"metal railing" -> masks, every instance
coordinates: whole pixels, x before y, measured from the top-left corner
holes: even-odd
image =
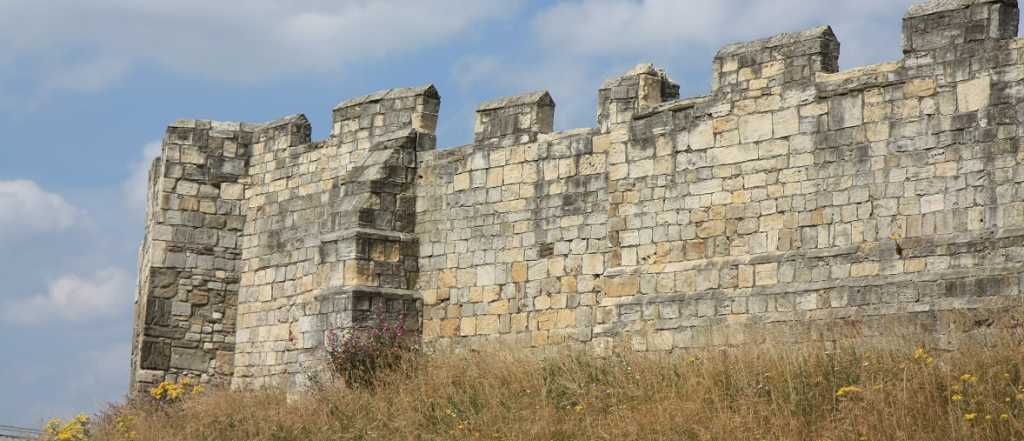
[[[42,433],[40,430],[25,428],[14,426],[0,424],[0,440],[33,440],[38,438]]]

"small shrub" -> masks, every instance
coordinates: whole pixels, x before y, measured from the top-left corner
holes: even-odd
[[[49,441],[90,441],[89,418],[85,415],[79,415],[66,422],[58,418],[51,419],[46,425],[44,429],[44,440]]]
[[[164,381],[149,391],[151,397],[155,400],[162,403],[174,403],[188,396],[194,396],[203,393],[204,389],[202,385],[193,384],[189,378],[184,378],[177,382]]]
[[[358,388],[373,387],[381,373],[392,371],[400,367],[417,349],[412,339],[408,338],[404,325],[405,317],[404,313],[393,325],[388,323],[383,313],[378,313],[379,319],[376,326],[369,328],[359,328],[351,329],[340,335],[329,335],[327,347],[332,369],[349,387]]]

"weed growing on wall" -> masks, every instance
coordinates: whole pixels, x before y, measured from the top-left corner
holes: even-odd
[[[403,313],[396,322],[389,323],[384,314],[379,311],[377,324],[373,327],[351,329],[341,334],[329,334],[327,346],[332,371],[350,387],[372,387],[382,373],[397,369],[417,351],[417,347],[412,339],[408,336],[404,325],[406,317]]]

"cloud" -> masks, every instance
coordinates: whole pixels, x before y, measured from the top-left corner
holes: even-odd
[[[120,268],[112,267],[97,271],[88,277],[74,274],[65,274],[50,282],[47,291],[25,298],[13,300],[4,305],[2,316],[7,323],[26,326],[37,325],[52,321],[75,322],[84,322],[98,318],[123,315],[126,307],[131,304],[135,285],[133,276],[127,271]]]
[[[517,55],[499,57],[489,54],[467,54],[457,62],[452,74],[463,89],[496,85],[512,93],[533,89],[550,89],[557,104],[556,120],[573,127],[594,125],[597,87],[605,80],[625,72],[637,63],[652,62],[681,83],[684,96],[709,93],[712,56],[721,47],[729,43],[756,39],[831,23],[844,49],[840,61],[844,69],[900,57],[900,20],[913,0],[863,0],[844,2],[823,2],[819,0],[587,0],[560,2],[538,10],[529,21],[529,36]]]
[[[18,72],[0,70],[0,90],[17,90],[2,83],[27,81],[33,84],[34,96],[20,98],[38,99],[59,91],[92,92],[113,84],[139,66],[152,65],[184,75],[233,82],[254,82],[311,71],[337,73],[351,63],[385,59],[448,41],[485,21],[505,14],[518,7],[520,0],[496,2],[467,2],[451,0],[397,0],[375,1],[353,0],[310,0],[299,4],[269,0],[180,0],[173,2],[125,0],[58,0],[42,2],[34,0],[10,0],[0,3],[0,55],[9,65],[18,63]]]
[[[131,163],[131,173],[127,179],[122,183],[122,191],[125,197],[127,207],[133,213],[138,214],[142,214],[145,210],[147,199],[149,172],[152,161],[161,154],[161,141],[152,141],[145,144],[142,149],[142,158],[138,161]]]
[[[61,195],[48,192],[31,180],[0,180],[0,240],[28,234],[59,232],[70,228],[83,219],[85,215],[84,211],[67,202]]]
[[[899,47],[900,19],[913,0],[859,0],[855,2],[823,2],[819,0],[721,0],[712,2],[692,0],[688,1],[668,0],[592,0],[592,1],[560,3],[541,12],[532,21],[542,47],[555,52],[595,56],[622,54],[676,53],[689,47],[704,46],[720,46],[728,42],[748,40],[825,24],[833,25],[855,60],[875,60],[869,54],[887,53],[898,54]],[[712,60],[697,60],[707,65]],[[880,52],[879,47],[889,49]]]

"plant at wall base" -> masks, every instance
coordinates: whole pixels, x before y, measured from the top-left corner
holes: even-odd
[[[348,330],[341,334],[328,334],[327,347],[331,368],[349,387],[358,388],[373,387],[381,373],[396,370],[418,350],[415,344],[408,336],[404,324],[407,316],[403,313],[394,323],[388,323],[383,312],[378,311],[378,321],[375,326],[368,328],[356,328]]]
[[[164,381],[155,387],[150,389],[149,394],[155,400],[162,403],[171,403],[176,402],[188,396],[193,396],[198,395],[204,392],[204,386],[195,384],[188,378],[184,378],[176,382],[168,381]]]
[[[49,441],[86,441],[90,440],[89,423],[89,417],[83,414],[81,414],[66,422],[58,418],[51,419],[46,425],[44,429],[44,440]]]

